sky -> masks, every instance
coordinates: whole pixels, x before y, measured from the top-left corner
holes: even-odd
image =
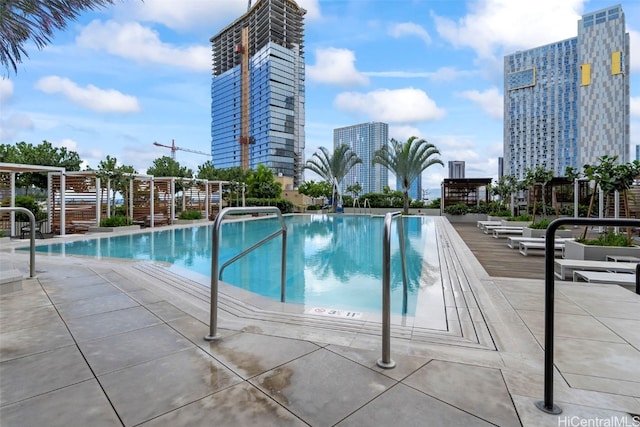
[[[505,0],[301,0],[296,3],[307,10],[305,17],[306,107],[306,160],[322,146],[333,149],[333,129],[371,121],[389,123],[389,137],[404,141],[414,135],[436,145],[446,166],[433,165],[423,173],[423,187],[437,194],[449,160],[465,161],[467,178],[498,178],[498,159],[503,151],[503,59],[505,55],[576,36],[580,15],[621,3],[631,41],[631,159],[640,140],[640,0],[539,0],[532,2]],[[41,50],[28,43],[28,56],[15,72],[0,70],[0,144],[12,144],[22,141],[36,145],[45,140],[78,152],[85,166],[95,167],[108,155],[144,174],[158,157],[171,155],[171,149],[155,146],[154,142],[196,151],[211,152],[211,48],[209,39],[247,11],[247,0],[123,0],[110,7],[84,14],[54,35],[50,44]],[[211,157],[178,149],[175,160],[194,170]],[[307,170],[306,180],[320,179]],[[390,185],[395,189],[395,178],[391,176]]]

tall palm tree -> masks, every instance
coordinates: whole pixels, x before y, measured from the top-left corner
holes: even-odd
[[[412,136],[404,143],[398,141],[392,138],[389,144],[385,145],[374,153],[372,164],[379,164],[395,174],[396,178],[401,184],[404,198],[403,207],[404,215],[408,214],[409,208],[409,197],[408,193],[411,185],[420,174],[429,167],[436,164],[444,165],[442,161],[438,158],[432,158],[432,156],[440,154],[440,151],[432,144],[423,139]]]
[[[317,174],[331,185],[333,189],[332,206],[332,210],[335,210],[337,190],[337,187],[349,171],[357,164],[361,164],[362,160],[358,156],[348,145],[342,144],[335,148],[332,155],[325,147],[319,147],[319,151],[313,154],[311,159],[306,162],[305,169],[309,169]]]
[[[10,68],[17,73],[17,64],[22,62],[22,56],[29,58],[28,54],[23,45],[31,39],[39,49],[44,48],[50,41],[55,31],[66,27],[67,21],[76,19],[83,11],[95,9],[113,4],[115,0],[1,0],[0,5],[0,63],[8,72]]]

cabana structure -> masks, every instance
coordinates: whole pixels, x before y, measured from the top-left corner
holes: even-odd
[[[449,178],[442,181],[441,188],[441,211],[450,206],[455,205],[459,203],[463,203],[470,207],[477,206],[482,200],[487,204],[490,200],[490,195],[487,188],[493,179],[489,178],[465,178],[453,179]]]
[[[213,219],[222,207],[222,199],[223,186],[230,184],[225,181],[214,181],[134,174],[113,175],[100,171],[67,172],[64,168],[32,165],[0,163],[0,194],[3,199],[9,199],[9,206],[15,206],[16,186],[16,176],[21,173],[34,172],[47,174],[47,199],[46,204],[47,218],[44,232],[62,235],[69,233],[82,233],[93,227],[99,226],[101,219],[115,215],[116,206],[124,206],[125,216],[134,223],[146,227],[172,224],[176,217],[176,204],[182,198],[182,210],[200,210],[205,218]],[[12,236],[18,235],[21,224],[16,223],[13,211],[10,215],[10,228]],[[176,183],[188,185],[176,193]]]

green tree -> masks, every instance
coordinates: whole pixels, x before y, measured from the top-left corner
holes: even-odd
[[[185,166],[181,166],[180,163],[168,156],[163,156],[153,161],[153,165],[146,170],[148,174],[159,177],[166,177],[193,178],[193,171]]]
[[[68,171],[80,171],[81,160],[77,152],[68,150],[66,147],[54,147],[46,140],[36,146],[23,141],[17,143],[13,146],[8,147],[4,145],[0,146],[0,161],[5,162],[33,165],[61,167],[65,168]],[[25,194],[27,194],[29,188],[33,186],[43,190],[47,189],[47,175],[44,173],[22,173],[17,179],[16,186],[25,189]]]
[[[332,188],[327,181],[316,182],[312,180],[310,181],[306,181],[299,186],[298,189],[299,193],[311,197],[312,199],[321,198],[327,198],[325,199],[331,198]]]
[[[17,73],[17,64],[22,63],[22,57],[28,58],[28,53],[24,46],[30,41],[35,44],[38,49],[44,48],[51,40],[55,31],[63,29],[67,26],[67,21],[74,20],[83,12],[93,10],[113,4],[115,0],[1,0],[0,5],[0,63],[7,71],[12,70]]]
[[[508,205],[510,208],[510,199],[513,194],[518,190],[517,181],[516,177],[512,175],[504,175],[499,178],[496,184],[490,186],[490,190],[491,194],[499,197],[499,209],[506,209]]]
[[[536,207],[538,199],[538,189],[540,189],[540,198],[542,205],[542,214],[546,217],[546,206],[547,206],[545,194],[546,194],[546,187],[553,179],[553,170],[547,170],[544,166],[540,165],[533,169],[529,168],[525,170],[525,176],[524,181],[529,189],[529,193],[533,193],[533,204],[532,221],[535,222],[536,212]]]
[[[122,194],[125,205],[125,211],[128,216],[129,192],[129,183],[131,179],[131,175],[137,173],[134,167],[129,165],[118,165],[117,158],[107,155],[105,159],[100,161],[97,169],[96,176],[102,179],[108,179],[110,182],[110,187],[115,199],[116,192],[120,192]],[[111,208],[111,193],[107,196],[109,200],[108,204],[110,210]]]
[[[397,180],[401,183],[403,195],[403,210],[405,215],[409,213],[409,188],[418,176],[426,169],[436,164],[444,165],[442,161],[438,158],[434,158],[431,156],[440,155],[440,151],[432,144],[423,139],[412,136],[404,143],[391,139],[389,144],[385,145],[374,153],[372,164],[379,164],[395,174]]]
[[[280,198],[282,191],[282,187],[280,183],[275,182],[273,171],[263,164],[259,164],[255,171],[248,171],[246,179],[248,197],[261,198],[276,199]]]
[[[335,148],[332,155],[326,147],[320,147],[319,150],[312,155],[311,159],[306,162],[305,168],[317,174],[328,183],[332,188],[332,209],[334,212],[337,202],[337,189],[341,182],[350,170],[357,164],[361,164],[362,160],[358,156],[348,145],[342,144]]]
[[[355,184],[347,186],[346,191],[352,193],[354,198],[357,198],[359,194],[362,190],[362,186],[358,183]]]

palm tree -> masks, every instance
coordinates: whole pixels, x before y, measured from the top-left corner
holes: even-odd
[[[0,4],[0,63],[7,71],[11,68],[17,73],[17,64],[22,62],[22,56],[29,58],[28,54],[23,45],[31,39],[39,49],[44,48],[50,41],[55,31],[66,27],[67,21],[76,19],[80,13],[113,4],[115,0],[2,0]]]
[[[385,145],[374,153],[372,164],[379,164],[393,173],[402,185],[404,214],[408,214],[409,208],[409,197],[408,193],[411,185],[420,174],[429,167],[435,164],[445,165],[439,158],[430,158],[434,155],[441,153],[433,144],[413,136],[408,139],[406,143],[402,143],[392,138],[389,145]]]
[[[311,159],[306,162],[305,169],[309,169],[317,174],[331,185],[333,197],[332,206],[332,210],[335,211],[337,187],[350,170],[357,164],[361,164],[362,160],[358,156],[348,145],[342,144],[335,148],[332,155],[325,147],[319,147],[319,151],[313,154]]]

